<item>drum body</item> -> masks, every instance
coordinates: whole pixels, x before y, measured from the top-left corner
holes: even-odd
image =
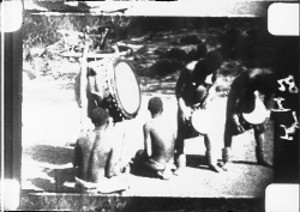
[[[141,94],[138,81],[135,75],[133,67],[128,61],[120,59],[106,58],[101,60],[89,62],[87,68],[92,70],[93,74],[91,76],[90,71],[82,70],[75,78],[75,86],[74,84],[75,97],[79,107],[86,111],[88,115],[92,109],[98,106],[109,110],[110,115],[114,120],[115,123],[123,120],[135,118],[139,110],[141,102]],[[102,99],[101,105],[97,104],[90,105],[93,100],[91,102],[91,94],[89,82],[87,79],[89,77],[95,77],[95,89]]]
[[[213,123],[211,117],[211,115],[209,111],[204,109],[196,109],[198,110],[194,111],[191,117],[191,123],[194,129],[199,133],[204,135],[209,133],[212,131],[213,127]]]
[[[200,108],[196,110],[192,113],[191,120],[192,125],[196,131],[200,133],[201,134],[207,134],[211,133],[216,134],[223,134],[226,118],[226,112],[227,98],[223,97],[217,97],[206,101],[206,105],[204,109]]]
[[[264,104],[260,98],[259,97],[257,93],[256,92],[255,105],[254,110],[250,113],[242,113],[242,116],[246,122],[247,121],[249,124],[254,125],[258,125],[263,123],[270,114],[270,111],[267,110]]]
[[[106,105],[109,110],[111,116],[115,122],[121,121],[125,119],[130,119],[134,118],[137,114],[139,110],[141,103],[141,94],[139,86],[138,81],[133,70],[133,66],[129,62],[125,60],[118,59],[112,62],[114,63],[106,69],[106,74],[105,87],[106,85],[104,96],[104,105]]]

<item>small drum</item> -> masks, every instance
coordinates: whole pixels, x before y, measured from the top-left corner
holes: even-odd
[[[258,94],[254,94],[256,95],[255,104],[254,110],[250,113],[242,113],[242,116],[246,122],[247,121],[249,124],[254,125],[258,125],[263,123],[270,114],[270,113],[266,108],[262,101],[259,97]]]
[[[208,110],[202,109],[196,109],[192,114],[191,119],[191,123],[193,127],[198,133],[203,134],[208,134],[213,128],[213,123],[210,112]]]

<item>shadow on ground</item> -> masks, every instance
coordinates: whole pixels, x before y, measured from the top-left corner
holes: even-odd
[[[34,145],[36,146],[27,147],[23,150],[23,154],[27,160],[25,164],[33,168],[30,173],[26,173],[30,176],[28,179],[34,186],[45,191],[54,192],[58,192],[62,191],[67,192],[75,191],[73,187],[66,186],[65,183],[74,183],[74,177],[76,174],[76,169],[72,167],[73,153],[73,148],[61,147],[46,145]]]
[[[72,162],[73,154],[73,149],[71,148],[62,147],[47,145],[36,145],[34,146],[25,148],[23,151],[23,154],[26,154],[30,155],[33,160],[40,162],[45,162],[58,165],[65,164]]]

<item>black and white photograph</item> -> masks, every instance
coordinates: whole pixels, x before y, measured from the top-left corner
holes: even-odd
[[[182,12],[176,3],[170,2],[156,3],[155,10],[143,1],[129,4],[111,4],[92,1],[24,1],[22,32],[4,37],[12,48],[1,52],[19,52],[14,56],[5,56],[11,65],[3,66],[18,70],[5,75],[4,92],[4,120],[9,123],[3,137],[5,141],[5,165],[12,164],[8,178],[17,174],[20,196],[16,210],[127,211],[266,211],[265,204],[266,190],[272,183],[299,185],[299,36],[282,36],[271,34],[268,29],[267,6],[263,0],[257,6],[252,0],[236,5],[232,2],[225,7],[204,1],[200,14],[189,5],[190,11]],[[13,199],[1,198],[14,208]],[[15,114],[8,112],[10,106]],[[183,6],[189,1],[181,1]]]

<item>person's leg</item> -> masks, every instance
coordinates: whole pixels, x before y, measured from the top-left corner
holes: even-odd
[[[144,162],[147,158],[143,149],[139,150],[138,150],[135,156],[132,160],[132,162],[130,166],[131,170],[131,173],[139,175],[143,175],[144,169],[143,171],[144,167]]]
[[[132,173],[143,176],[152,177],[160,177],[158,174],[158,172],[164,171],[165,167],[163,164],[157,163],[152,159],[147,156],[144,150],[139,150],[136,154],[134,159],[133,160],[133,164],[131,168],[132,172]]]
[[[175,141],[175,164],[178,169],[180,168],[184,168],[186,165],[186,157],[184,153],[184,140],[186,139],[188,132],[188,127],[184,120],[182,120],[182,116],[180,111],[178,111],[178,122],[177,137]]]
[[[228,119],[225,124],[224,137],[224,145],[225,149],[230,149],[232,145],[232,139],[233,135],[232,133],[233,129],[232,128],[234,127]]]
[[[206,151],[205,155],[207,159],[207,162],[209,167],[212,171],[219,172],[223,171],[222,169],[218,167],[217,162],[217,153],[215,148],[211,141],[212,140],[209,135],[205,135],[204,138],[204,142],[206,147]],[[213,135],[212,138],[214,138]]]
[[[120,192],[124,191],[130,188],[129,181],[128,183],[127,175],[123,174],[119,174],[121,175],[110,177],[112,178],[105,178],[98,183],[97,186],[97,192],[106,194]]]
[[[223,164],[223,169],[227,171],[227,163],[230,162],[232,157],[231,154],[232,139],[233,135],[238,134],[238,128],[235,123],[234,120],[235,115],[240,107],[242,103],[240,98],[243,98],[243,95],[244,89],[241,88],[240,90],[235,89],[231,89],[228,95],[227,103],[226,108],[226,118],[224,132],[224,147],[222,150],[222,157],[224,165]],[[238,101],[238,106],[237,104]]]
[[[257,145],[255,150],[257,161],[258,164],[268,166],[272,166],[270,162],[268,162],[267,157],[267,156],[266,152],[264,148],[265,138],[265,129],[264,124],[262,124],[254,126],[254,132],[255,140]]]
[[[88,94],[88,95],[87,99],[88,97],[87,112],[89,114],[87,114],[89,118],[91,117],[91,113],[93,109],[97,108],[96,100],[95,99],[93,94]]]
[[[154,160],[150,158],[149,160],[145,162],[145,166],[146,166],[148,171],[150,172],[150,176],[155,177],[166,180],[169,180],[171,176],[171,171],[168,167],[168,164],[164,163],[159,163]]]
[[[169,162],[165,164],[165,168],[164,171],[162,171],[158,172],[158,175],[160,175],[162,179],[167,180],[168,180],[174,176],[174,169],[173,171],[174,165],[174,161],[172,160],[170,161]]]
[[[232,136],[233,138],[232,129],[233,131],[232,127],[233,127],[229,120],[226,120],[225,126],[224,137],[224,148],[222,150],[222,155],[223,163],[224,163],[222,167],[224,171],[228,169],[227,163],[231,162],[232,158],[231,148],[232,144]]]

